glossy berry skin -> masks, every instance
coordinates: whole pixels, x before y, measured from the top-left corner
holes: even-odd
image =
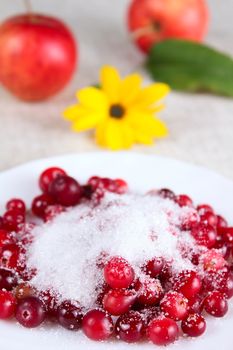
[[[164,297],[160,303],[160,307],[165,316],[170,318],[176,321],[179,321],[183,319],[187,316],[188,312],[188,300],[180,293],[173,291],[169,291]]]
[[[195,271],[189,270],[184,270],[174,277],[173,282],[173,289],[181,293],[188,299],[190,299],[194,297],[200,292],[202,285],[201,279],[200,278]]]
[[[6,209],[9,211],[10,210],[16,211],[14,210],[24,213],[26,212],[26,206],[24,201],[23,200],[16,198],[12,198],[14,199],[9,200],[6,205]]]
[[[66,207],[78,205],[80,201],[82,196],[82,189],[78,182],[73,178],[69,176],[67,176],[61,175],[53,180],[50,185],[49,188],[49,192],[50,194],[54,199],[56,203]]]
[[[0,229],[3,229],[4,225],[3,219],[1,215],[0,217]]]
[[[209,250],[203,254],[202,259],[204,270],[209,271],[217,271],[223,269],[224,266],[226,266],[226,261],[223,257],[221,253],[213,249]]]
[[[47,193],[49,192],[49,187],[52,181],[57,177],[62,175],[66,175],[66,172],[62,169],[58,167],[50,167],[52,168],[45,169],[42,173],[39,178],[39,186],[42,192]]]
[[[158,279],[155,279],[148,277],[141,281],[139,280],[136,281],[134,287],[138,294],[137,297],[137,302],[142,305],[147,306],[152,305],[156,305],[162,298],[164,294],[164,292],[161,283]]]
[[[85,335],[92,340],[98,341],[102,341],[106,340],[112,336],[114,328],[112,319],[108,314],[101,310],[96,309],[88,311],[83,318],[82,327],[82,329]]]
[[[183,332],[187,335],[191,337],[198,337],[202,335],[205,332],[206,328],[206,322],[203,316],[197,313],[191,313],[182,321],[181,326]]]
[[[175,201],[180,207],[184,207],[186,206],[191,207],[193,206],[193,202],[191,198],[189,196],[182,194],[180,195],[179,195],[175,197]]]
[[[200,221],[205,224],[215,227],[217,226],[217,222],[218,222],[217,216],[213,213],[209,212],[206,212],[201,215],[200,216]]]
[[[4,215],[3,217],[4,227],[7,231],[11,232],[13,231],[17,232],[22,224],[25,222],[25,214],[20,211],[16,210],[8,210]]]
[[[46,312],[48,316],[52,317],[52,318],[57,316],[58,300],[57,294],[52,290],[48,289],[46,290],[40,291],[39,296],[39,298],[42,302],[44,306]]]
[[[5,229],[0,229],[0,249],[3,248],[4,245],[13,243],[13,239],[8,231],[4,230]]]
[[[204,281],[204,287],[206,291],[217,291],[223,294],[226,298],[230,299],[233,295],[233,273],[228,271],[223,271],[219,270],[221,271],[209,271],[205,274]]]
[[[12,293],[7,291],[0,291],[0,319],[7,319],[13,316],[15,310],[16,304],[16,300]]]
[[[1,249],[0,256],[0,260],[1,266],[3,266],[10,269],[14,269],[17,267],[19,260],[20,253],[20,249],[18,245],[16,244],[6,244],[8,245],[3,245],[5,246]]]
[[[104,296],[103,301],[103,306],[106,311],[110,314],[116,316],[122,315],[123,314],[129,311],[130,307],[131,308],[135,301],[137,296],[136,292],[132,290],[120,289],[112,289]]]
[[[40,218],[44,218],[45,212],[48,206],[54,204],[54,200],[50,195],[46,194],[42,194],[36,197],[35,197],[32,203],[31,210],[32,208],[32,213],[36,216]]]
[[[223,294],[217,291],[212,291],[214,292],[210,292],[208,296],[205,299],[203,303],[205,311],[211,315],[215,317],[224,317],[228,310],[228,304]]]
[[[198,224],[200,220],[200,218],[198,214],[194,209],[193,212],[189,213],[189,214],[182,217],[182,221],[181,228],[183,230],[192,230],[192,228],[196,227]]]
[[[120,257],[115,256],[117,257],[112,257],[107,263],[104,268],[104,278],[106,283],[112,288],[128,288],[132,283],[134,279],[134,271],[133,269],[128,262],[128,261]]]
[[[45,312],[44,307],[42,303],[38,298],[34,297],[26,297],[28,298],[21,299],[18,303],[16,309],[15,316],[18,322],[23,326],[27,328],[33,328],[37,327],[44,321],[45,317]]]
[[[25,283],[20,283],[14,290],[14,294],[17,300],[18,299],[25,299],[26,297],[35,296],[36,292],[34,288],[31,286]]]
[[[222,227],[218,229],[218,233],[222,236],[224,243],[228,246],[233,247],[233,227]]]
[[[0,289],[4,289],[8,291],[10,291],[15,287],[16,287],[18,283],[18,279],[16,274],[12,271],[8,270],[9,269],[0,268]]]
[[[150,341],[151,341],[156,345],[165,345],[163,346],[170,344],[174,342],[178,339],[179,334],[179,330],[177,325],[175,321],[169,318],[165,317],[160,317],[152,320],[149,324],[147,331],[147,335]]]
[[[208,248],[212,248],[215,244],[216,240],[216,236],[217,236],[216,232],[213,227],[207,224],[199,223],[201,224],[199,224],[191,230],[191,234],[195,239],[197,242],[197,244],[202,245]]]
[[[149,260],[146,264],[143,269],[147,275],[148,275],[153,278],[157,277],[161,272],[163,268],[164,264],[164,262],[163,258],[159,257],[157,258],[156,256],[156,258]]]
[[[118,338],[125,342],[130,343],[134,343],[139,341],[142,339],[145,327],[145,325],[142,317],[139,312],[135,311],[128,311],[130,312],[126,313],[119,317],[116,323],[115,327],[115,331],[117,338]]]
[[[165,199],[167,199],[174,200],[175,198],[175,193],[169,189],[163,188],[161,189],[156,193],[159,195],[159,196]]]
[[[196,208],[200,215],[201,215],[207,212],[214,213],[214,210],[210,205],[206,204],[201,204],[196,207],[198,208]]]
[[[225,227],[229,226],[228,225],[228,224],[225,218],[219,215],[217,215],[217,229]]]
[[[81,309],[73,304],[69,301],[67,300],[62,303],[58,308],[57,313],[57,319],[60,325],[65,328],[69,330],[73,330],[73,331],[77,330],[81,328],[83,315]]]

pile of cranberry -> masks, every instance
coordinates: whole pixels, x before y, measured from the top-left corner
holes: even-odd
[[[25,204],[21,199],[11,199],[6,205],[6,211],[0,219],[0,319],[8,319],[14,316],[19,323],[25,327],[31,328],[39,326],[45,319],[56,320],[61,326],[73,331],[81,328],[88,338],[99,341],[106,340],[114,336],[123,341],[131,343],[147,339],[157,345],[166,345],[177,340],[182,330],[183,334],[192,337],[199,337],[205,332],[206,324],[204,316],[208,314],[217,317],[222,317],[228,312],[228,301],[233,295],[233,275],[232,271],[233,245],[233,227],[229,227],[225,219],[215,213],[212,207],[206,204],[195,207],[191,199],[186,195],[175,195],[171,190],[165,189],[149,192],[164,198],[168,198],[182,207],[186,206],[194,208],[191,216],[182,223],[181,231],[190,231],[200,249],[198,253],[192,255],[191,262],[196,269],[173,273],[171,263],[158,256],[146,262],[141,268],[143,278],[139,278],[128,261],[118,256],[110,257],[106,263],[100,266],[103,271],[105,283],[101,288],[96,302],[97,308],[86,311],[77,301],[65,300],[60,304],[56,295],[50,290],[38,291],[29,283],[36,271],[28,271],[26,264],[26,252],[33,239],[31,232],[35,224],[31,223],[33,216],[38,217],[46,222],[51,220],[69,207],[75,206],[82,202],[90,201],[97,206],[106,191],[121,194],[127,192],[127,184],[124,180],[95,177],[90,178],[86,185],[81,186],[75,179],[67,175],[63,169],[53,167],[45,170],[39,178],[39,185],[42,193],[33,200],[31,210],[27,212]],[[199,272],[198,266],[202,266],[202,273]]]

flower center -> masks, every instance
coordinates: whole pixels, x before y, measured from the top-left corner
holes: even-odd
[[[125,114],[125,110],[124,107],[119,104],[113,104],[110,108],[109,112],[110,116],[117,119],[121,119],[124,115]]]

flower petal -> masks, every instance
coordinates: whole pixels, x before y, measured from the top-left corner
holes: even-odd
[[[63,113],[64,118],[71,121],[75,120],[84,114],[85,114],[86,110],[80,105],[76,105],[78,104],[71,106],[67,107]]]
[[[133,74],[126,77],[126,78],[122,80],[120,90],[120,103],[121,103],[125,106],[127,106],[132,103],[137,96],[140,90],[141,82],[142,84],[142,79],[140,75],[138,74]]]
[[[72,126],[72,130],[78,132],[85,131],[89,129],[95,128],[103,119],[104,117],[102,113],[98,113],[94,112],[92,113],[90,113],[76,119]]]
[[[119,101],[119,97],[120,85],[121,79],[118,72],[114,67],[110,66],[105,66],[101,69],[100,74],[100,79],[101,87],[108,98],[110,103],[118,103]]]
[[[170,90],[169,86],[167,84],[159,83],[155,83],[141,90],[136,100],[135,101],[135,106],[143,108],[147,107],[154,104],[162,99],[166,97]]]
[[[108,107],[108,103],[107,98],[104,92],[100,89],[93,87],[89,87],[82,89],[77,92],[77,97],[81,105],[91,110],[102,111],[106,111]]]

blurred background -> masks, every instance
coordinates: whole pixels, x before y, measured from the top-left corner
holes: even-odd
[[[30,160],[62,154],[98,150],[90,134],[75,134],[70,131],[69,124],[61,118],[61,114],[66,106],[75,102],[75,92],[78,88],[94,83],[98,80],[98,70],[104,64],[114,64],[123,75],[138,70],[143,73],[142,64],[144,58],[131,41],[125,21],[129,0],[90,0],[86,1],[78,0],[33,0],[32,5],[34,11],[56,16],[64,20],[72,29],[79,43],[80,53],[78,69],[73,80],[63,92],[46,102],[30,104],[17,100],[0,87],[0,171]],[[156,142],[152,147],[135,146],[132,150],[168,156],[206,166],[233,179],[233,103],[232,99],[202,94],[189,94],[172,92],[167,102],[167,109],[161,115],[161,119],[165,120],[170,130],[169,138]],[[209,33],[205,41],[215,47],[233,55],[233,33],[232,26],[233,0],[208,0],[211,16]],[[25,12],[24,2],[20,0],[0,0],[0,21],[12,15]],[[149,81],[149,77],[144,73],[145,78]]]

